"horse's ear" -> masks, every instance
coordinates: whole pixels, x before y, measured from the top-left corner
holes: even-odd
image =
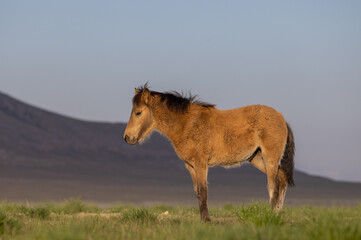
[[[144,99],[145,104],[149,104],[147,103],[149,102],[151,97],[150,92],[148,89],[144,89],[142,95],[143,101]]]
[[[135,88],[135,95],[136,95],[141,91],[139,89]]]

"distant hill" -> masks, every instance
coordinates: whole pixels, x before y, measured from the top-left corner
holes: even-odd
[[[80,196],[89,201],[107,202],[122,201],[143,203],[156,201],[165,202],[183,202],[196,203],[193,194],[191,181],[182,161],[178,159],[169,141],[155,132],[143,145],[131,146],[126,144],[123,139],[123,133],[126,125],[122,123],[109,123],[82,121],[43,110],[17,100],[0,92],[0,200],[34,201],[59,200],[73,196]],[[248,165],[228,170],[221,168],[212,168],[209,173],[210,191],[210,200],[215,202],[238,201],[246,199],[266,199],[267,195],[265,176],[253,167]],[[309,175],[296,170],[295,174],[296,188],[290,190],[286,201],[302,204],[312,200],[331,203],[339,200],[346,201],[357,201],[361,199],[361,184],[338,182],[323,178]]]

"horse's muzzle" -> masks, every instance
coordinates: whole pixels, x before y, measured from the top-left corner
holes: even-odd
[[[129,144],[133,145],[137,143],[137,139],[135,137],[131,138],[127,135],[124,137],[125,142]]]

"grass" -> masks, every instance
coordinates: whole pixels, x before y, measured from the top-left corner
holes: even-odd
[[[0,239],[118,239],[185,239],[189,240],[196,239],[313,239],[361,239],[361,205],[357,207],[346,207],[324,208],[307,206],[295,208],[287,206],[281,213],[275,213],[265,202],[257,202],[246,205],[235,206],[228,204],[221,208],[210,208],[212,223],[202,223],[199,218],[199,211],[193,207],[178,207],[163,205],[145,208],[119,204],[109,208],[100,208],[96,206],[87,204],[78,199],[71,199],[61,204],[45,204],[33,206],[26,206],[17,204],[5,203],[0,204]]]

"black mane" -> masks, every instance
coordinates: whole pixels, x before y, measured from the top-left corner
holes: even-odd
[[[149,91],[151,96],[159,96],[161,102],[165,102],[169,110],[183,113],[187,111],[189,106],[189,105],[194,104],[207,108],[213,108],[216,106],[213,104],[211,104],[198,100],[196,95],[193,95],[189,93],[188,95],[183,94],[176,91],[172,91],[163,93],[154,91],[150,91],[148,87],[148,82],[144,85],[139,87],[138,90],[139,91],[133,98],[133,104],[139,104],[141,100],[141,98],[143,91],[147,90]]]

